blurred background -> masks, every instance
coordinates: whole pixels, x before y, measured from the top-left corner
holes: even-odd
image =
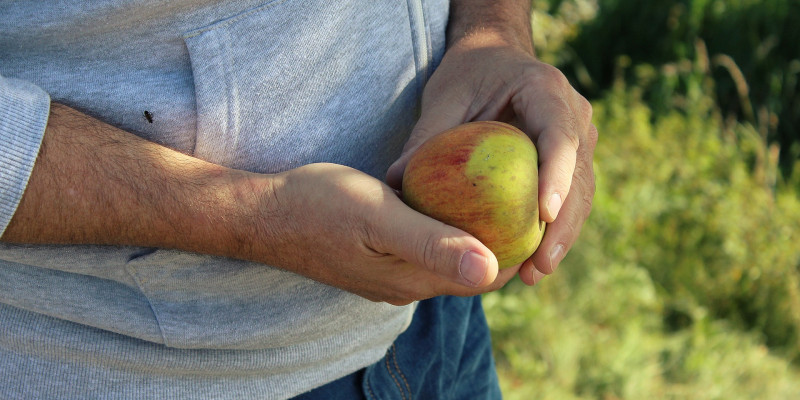
[[[534,37],[539,58],[560,68],[592,103],[600,138],[595,157],[597,188],[593,211],[576,245],[555,273],[531,289],[516,280],[501,291],[484,295],[484,304],[493,334],[500,377],[506,399],[800,399],[800,160],[800,0],[554,0],[534,1]]]

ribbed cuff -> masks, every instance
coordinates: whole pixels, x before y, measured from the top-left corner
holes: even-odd
[[[49,115],[50,100],[49,95],[40,88],[28,82],[0,77],[0,237],[4,232],[19,204],[32,171],[43,138]]]

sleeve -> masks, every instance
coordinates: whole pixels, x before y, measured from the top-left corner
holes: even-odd
[[[22,197],[39,151],[49,115],[50,101],[49,95],[39,87],[28,82],[4,77],[0,74],[0,237],[4,233]]]

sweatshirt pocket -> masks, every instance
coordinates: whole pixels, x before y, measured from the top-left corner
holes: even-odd
[[[422,81],[427,77],[419,66],[412,26],[408,2],[278,0],[187,33],[183,36],[189,52],[195,87],[197,114],[197,140],[193,155],[222,165],[259,172],[271,173],[314,162],[331,162],[347,165],[380,177],[399,154],[416,117]],[[130,260],[125,267],[150,305],[166,346],[190,349],[299,349],[308,353],[308,359],[331,356],[327,353],[316,354],[312,344],[339,343],[333,339],[353,337],[354,332],[364,332],[364,346],[386,346],[408,322],[409,310],[370,301],[282,270],[254,263],[168,250],[159,250]],[[428,33],[413,31],[414,36]]]
[[[241,14],[189,32],[184,37],[191,59],[197,103],[197,137],[194,155],[212,162],[236,168],[265,173],[279,172],[313,162],[332,162],[350,166],[379,177],[399,153],[415,120],[421,88],[430,67],[419,64],[431,62],[430,40],[418,0],[383,2],[361,0],[341,2],[318,0],[277,0]]]

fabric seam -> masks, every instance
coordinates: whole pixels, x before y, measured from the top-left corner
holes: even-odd
[[[289,0],[278,0],[265,4],[226,19],[216,21],[204,27],[198,28],[183,35],[185,39],[191,38],[202,34],[211,31],[228,26],[263,10],[275,7],[288,1]]]
[[[396,386],[399,390],[400,393],[403,400],[406,400],[405,392],[403,389],[394,373],[392,372],[388,356],[384,358],[385,360],[385,366],[387,370],[387,371],[392,378]],[[394,344],[393,344],[390,350],[390,352],[394,353],[395,348]],[[407,399],[410,400],[412,399]]]
[[[137,287],[144,297],[151,312],[152,313],[161,336],[163,342],[165,346],[171,347],[167,340],[167,338],[161,323],[161,321],[158,313],[147,295],[143,285],[135,272],[136,268],[128,264],[125,266],[125,270],[135,283]]]
[[[427,42],[428,33],[427,31],[428,27],[424,15],[424,6],[420,0],[407,0],[408,13],[409,17],[410,32],[417,74],[416,79],[418,93],[421,95],[428,77],[430,65],[430,47]]]
[[[411,397],[411,389],[409,384],[399,365],[397,358],[397,351],[396,344],[392,344],[392,357],[395,368],[400,376],[408,391],[409,395],[409,400]]]

